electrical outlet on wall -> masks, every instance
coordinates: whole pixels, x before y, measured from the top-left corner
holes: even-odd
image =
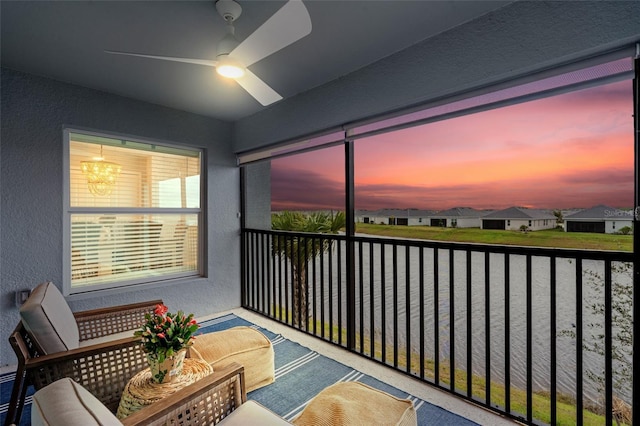
[[[32,290],[27,289],[25,290],[20,290],[16,291],[16,306],[19,307],[25,302],[30,295],[31,291]]]

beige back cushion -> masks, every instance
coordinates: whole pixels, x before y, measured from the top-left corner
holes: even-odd
[[[72,312],[63,296],[55,285],[51,282],[46,282],[37,286],[32,292],[30,296],[20,309],[20,313],[23,325],[44,351],[48,354],[79,348],[79,334],[78,327]]]
[[[112,413],[96,398],[80,385],[69,378],[63,378],[41,389],[34,394],[31,412],[31,426],[38,426],[110,426],[123,426]]]

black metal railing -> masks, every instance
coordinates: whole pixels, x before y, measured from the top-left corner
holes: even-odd
[[[253,230],[242,231],[242,306],[294,327],[490,409],[529,424],[629,422],[631,398],[631,352],[629,331],[631,325],[632,253],[452,243],[402,239]]]

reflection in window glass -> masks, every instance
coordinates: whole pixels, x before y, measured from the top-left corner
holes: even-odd
[[[180,207],[181,203],[181,192],[180,188],[181,183],[179,178],[173,178],[175,179],[170,179],[159,182],[159,207],[163,208]]]

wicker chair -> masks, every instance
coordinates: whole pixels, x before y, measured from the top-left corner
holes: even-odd
[[[32,415],[32,425],[37,426],[45,423],[50,426],[85,426],[98,420],[101,425],[149,426],[169,425],[174,426],[206,425],[239,426],[259,424],[265,426],[285,426],[290,424],[274,413],[254,401],[247,401],[243,367],[236,363],[232,363],[179,390],[162,400],[146,406],[120,420],[107,410],[98,400],[79,385],[67,378],[58,381],[38,391],[34,396]]]
[[[28,386],[32,385],[38,390],[64,377],[72,378],[100,400],[109,409],[115,412],[123,390],[129,379],[147,366],[146,357],[132,331],[144,323],[146,313],[151,313],[160,300],[72,313],[58,289],[49,281],[36,287],[21,309],[21,321],[8,339],[18,359],[18,365],[6,419],[4,425],[19,424]],[[55,308],[39,312],[40,316],[50,322],[48,334],[39,336],[32,317],[28,317],[24,307],[39,306],[54,301]],[[75,319],[77,330],[72,326]],[[71,318],[65,316],[67,309]],[[50,343],[54,335],[55,344]]]
[[[195,424],[201,425],[218,423],[247,400],[244,385],[244,369],[238,364],[234,364],[224,369],[217,371],[196,382],[177,391],[160,402],[145,406],[134,413],[120,420],[94,397],[81,386],[66,377],[34,393],[31,421],[35,425],[42,424],[68,426],[92,424],[97,419],[103,425],[157,425],[172,424],[176,425]]]
[[[185,419],[190,419],[195,424],[217,424],[247,400],[244,382],[244,368],[235,362],[226,368],[216,371],[210,375],[186,387],[157,403],[147,406],[121,420],[125,426],[146,425],[178,425],[191,424]]]

